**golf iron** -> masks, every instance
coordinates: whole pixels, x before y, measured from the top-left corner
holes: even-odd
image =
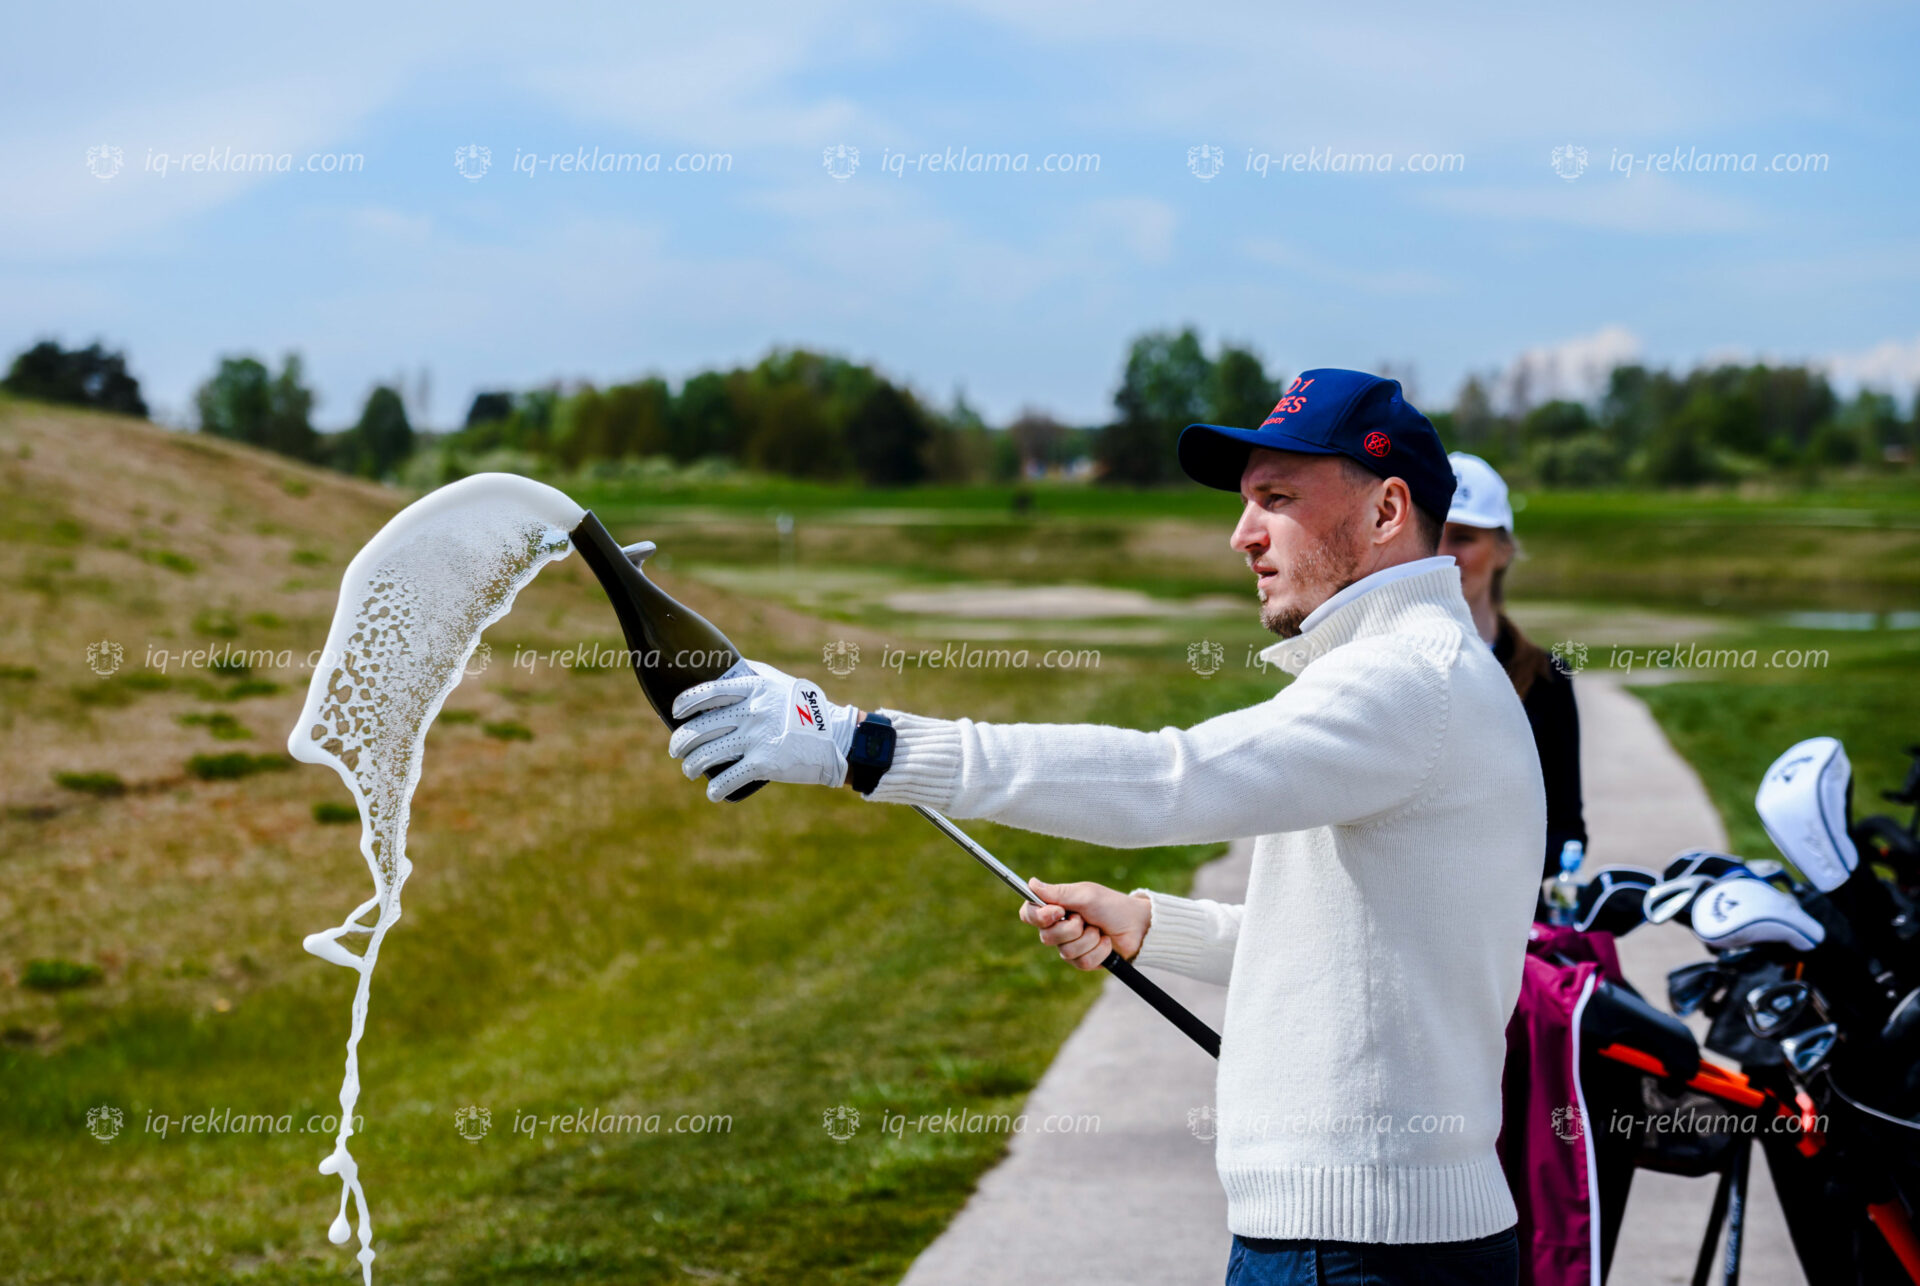
[[[612,602],[628,643],[635,674],[657,714],[671,727],[678,726],[670,711],[675,697],[695,684],[723,677],[742,663],[741,654],[717,628],[649,582],[640,565],[654,550],[650,542],[622,548],[594,515],[588,511],[570,536]],[[1216,1059],[1221,1042],[1217,1033],[1133,967],[1115,951],[1110,951],[1101,965]],[[1034,904],[1045,905],[1010,869],[937,811],[916,805],[915,810],[1025,899]],[[729,801],[740,801],[766,783],[754,781],[730,793]],[[709,771],[709,777],[729,766],[722,764]]]

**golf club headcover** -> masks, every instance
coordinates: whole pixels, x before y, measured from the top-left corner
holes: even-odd
[[[1847,881],[1858,865],[1858,851],[1849,834],[1851,767],[1841,742],[1834,737],[1823,736],[1805,739],[1784,752],[1766,772],[1755,798],[1755,807],[1769,836],[1780,852],[1820,891],[1832,891]]]
[[[1655,872],[1641,868],[1621,865],[1602,868],[1577,891],[1574,924],[1581,932],[1608,932],[1620,937],[1645,922],[1644,891],[1658,881]]]
[[[1734,873],[1747,873],[1744,861],[1738,857],[1702,848],[1689,848],[1675,855],[1666,866],[1660,878],[1662,882],[1679,880],[1689,876],[1702,875],[1715,880]]]
[[[1700,941],[1717,952],[1775,942],[1799,951],[1810,951],[1825,939],[1825,928],[1802,908],[1792,894],[1749,874],[1734,874],[1717,881],[1696,896],[1690,908],[1692,929]]]

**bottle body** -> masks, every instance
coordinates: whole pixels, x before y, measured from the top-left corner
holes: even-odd
[[[745,665],[743,656],[721,630],[651,582],[590,511],[569,536],[606,591],[620,621],[637,678],[655,712],[670,729],[685,721],[672,717],[674,699],[692,686],[727,676]],[[731,801],[744,799],[766,783],[755,781],[727,796]],[[709,777],[731,765],[719,764],[705,774]]]
[[[1564,844],[1559,859],[1559,872],[1549,884],[1547,895],[1549,921],[1556,925],[1573,925],[1577,918],[1579,884],[1577,874],[1584,859],[1584,845],[1578,839],[1570,839]]]

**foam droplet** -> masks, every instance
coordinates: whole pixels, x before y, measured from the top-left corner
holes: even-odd
[[[329,1228],[328,1237],[331,1242],[336,1245],[344,1245],[350,1239],[351,1233],[350,1225],[344,1211],[338,1215]]]

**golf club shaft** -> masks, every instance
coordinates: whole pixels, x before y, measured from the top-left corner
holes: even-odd
[[[1218,1059],[1221,1039],[1209,1026],[1136,969],[1115,950],[1110,949],[1101,966],[1148,1003],[1209,1054]],[[1032,905],[1047,905],[1019,876],[971,837],[940,813],[925,806],[913,805],[913,809]]]

